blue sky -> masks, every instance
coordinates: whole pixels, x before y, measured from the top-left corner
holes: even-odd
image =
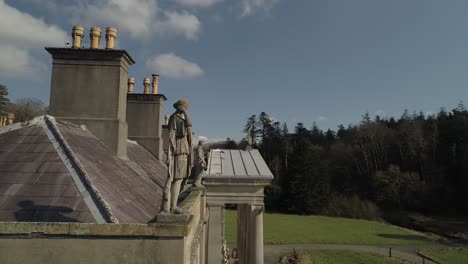
[[[213,139],[230,137],[238,140],[242,135],[241,130],[248,116],[264,111],[281,122],[286,121],[291,128],[299,121],[310,127],[314,121],[324,129],[334,129],[340,124],[358,123],[363,112],[385,116],[400,116],[404,109],[411,111],[437,112],[442,105],[450,109],[461,101],[468,101],[468,1],[412,0],[168,0],[141,0],[137,1],[115,0],[0,0],[0,82],[8,85],[11,98],[36,97],[48,103],[50,80],[50,55],[44,50],[44,46],[62,46],[71,39],[70,30],[76,23],[86,27],[84,44],[89,44],[88,30],[93,24],[101,27],[114,26],[119,30],[118,45],[129,52],[138,63],[130,68],[130,76],[137,79],[137,89],[141,91],[143,78],[160,72],[160,92],[167,96],[165,114],[170,114],[172,102],[184,97],[190,101],[195,134]]]

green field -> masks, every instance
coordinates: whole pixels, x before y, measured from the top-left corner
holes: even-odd
[[[376,263],[383,264],[402,264],[404,263],[409,264],[410,262],[400,260],[395,258],[391,258],[375,254],[361,252],[343,251],[317,250],[311,251],[305,251],[298,254],[302,264],[346,264],[367,263],[372,264]]]
[[[356,244],[379,245],[399,245],[422,244],[433,243],[432,239],[421,233],[386,224],[371,221],[341,218],[336,218],[320,216],[306,216],[279,214],[272,214],[266,213],[264,216],[264,244]],[[235,244],[236,240],[236,235],[237,215],[236,211],[225,210],[225,236],[228,244]]]
[[[438,249],[424,250],[419,253],[421,253],[426,256],[442,264],[467,264],[468,262],[468,251],[463,249],[451,248],[449,249]]]

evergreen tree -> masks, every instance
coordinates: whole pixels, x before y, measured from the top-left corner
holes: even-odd
[[[2,84],[0,84],[0,113],[4,113],[6,112],[6,108],[7,104],[10,100],[7,98],[8,94],[8,90],[6,86]]]

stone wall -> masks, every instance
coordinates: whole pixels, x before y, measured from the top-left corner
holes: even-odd
[[[0,222],[0,263],[73,263],[149,263],[162,264],[203,263],[204,240],[199,238],[205,237],[204,230],[205,200],[203,191],[192,191],[180,206],[191,213],[190,220],[186,223],[124,224],[97,224],[75,223],[38,223]]]

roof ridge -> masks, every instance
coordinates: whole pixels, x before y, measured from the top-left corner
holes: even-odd
[[[0,128],[0,134],[6,133],[12,131],[18,130],[18,129],[26,127],[37,126],[37,127],[42,126],[43,123],[44,125],[44,118],[48,115],[41,115],[43,116],[39,116],[27,121],[15,123],[7,126],[1,127]]]
[[[117,218],[111,213],[110,207],[107,203],[102,197],[99,192],[92,183],[86,171],[83,167],[73,151],[65,139],[62,135],[59,128],[56,126],[57,122],[53,116],[45,115],[41,118],[43,127],[49,131],[58,143],[59,147],[53,146],[59,154],[64,154],[70,162],[70,166],[76,171],[85,188],[88,190],[93,202],[97,205],[97,209],[99,210],[101,215],[109,221],[113,223],[118,223]]]

